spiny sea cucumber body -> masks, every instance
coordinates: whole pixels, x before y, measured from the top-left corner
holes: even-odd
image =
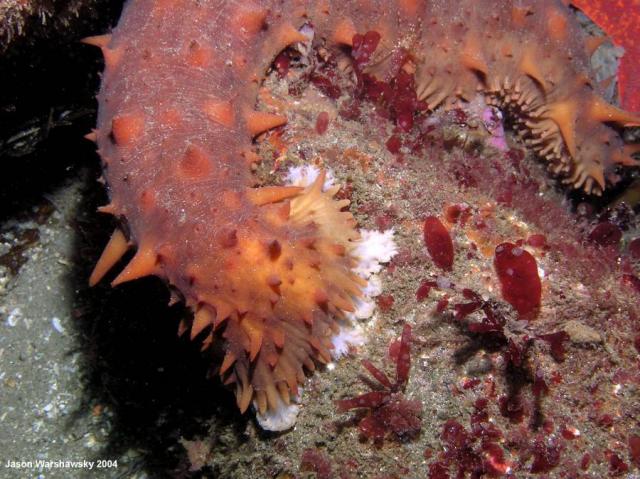
[[[343,209],[349,201],[333,199],[338,187],[322,191],[323,175],[310,187],[256,187],[250,166],[257,156],[252,152],[252,139],[261,132],[286,123],[287,117],[254,110],[258,87],[274,56],[290,44],[308,39],[298,30],[307,23],[314,27],[315,41],[334,51],[351,47],[356,33],[379,32],[381,40],[363,71],[382,80],[390,80],[407,62],[414,66],[417,96],[433,109],[456,98],[469,100],[479,91],[510,115],[520,136],[546,161],[552,171],[577,188],[596,194],[605,188],[605,172],[615,163],[634,164],[617,133],[607,125],[637,123],[639,119],[608,104],[598,94],[589,69],[589,46],[562,2],[550,0],[491,1],[469,0],[457,2],[407,0],[389,1],[272,1],[131,0],[112,34],[86,40],[103,48],[105,61],[96,138],[112,202],[102,210],[123,219],[124,228],[115,231],[90,280],[95,284],[132,245],[137,247],[136,255],[112,283],[117,284],[151,274],[164,278],[195,312],[190,336],[208,331],[204,344],[225,354],[218,371],[227,384],[235,384],[238,407],[244,411],[253,401],[261,413],[289,403],[304,378],[304,370],[330,360],[331,338],[339,330],[337,320],[352,312],[366,282],[353,271],[357,261],[355,220]]]

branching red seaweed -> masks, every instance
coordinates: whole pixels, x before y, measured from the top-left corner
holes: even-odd
[[[405,398],[403,392],[408,381],[411,360],[410,355],[411,327],[405,323],[402,334],[396,361],[396,369],[395,380],[392,382],[385,372],[377,368],[368,360],[362,360],[363,366],[379,384],[381,389],[368,392],[355,397],[336,401],[337,411],[344,412],[354,409],[364,409],[368,411],[359,421],[359,430],[365,438],[370,439],[379,444],[388,436],[392,436],[396,439],[402,441],[414,438],[421,432],[421,411],[422,407],[420,401],[412,401]]]

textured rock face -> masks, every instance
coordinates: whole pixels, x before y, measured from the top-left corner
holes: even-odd
[[[55,40],[61,37],[70,37],[78,34],[82,30],[99,27],[109,18],[104,16],[109,12],[105,8],[106,2],[99,0],[66,0],[53,2],[45,0],[5,0],[0,6],[0,55],[5,53],[20,43],[35,44],[41,39]]]
[[[0,74],[2,85],[0,92],[0,163],[5,172],[0,178],[0,216],[20,210],[23,204],[37,198],[53,183],[58,182],[67,175],[70,167],[87,163],[93,155],[82,136],[93,127],[95,112],[95,93],[98,88],[101,59],[91,48],[79,42],[83,37],[109,29],[116,21],[122,4],[105,0],[67,1],[6,1],[0,2]]]

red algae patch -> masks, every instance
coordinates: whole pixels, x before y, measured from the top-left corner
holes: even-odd
[[[636,434],[630,434],[628,441],[630,457],[631,461],[635,466],[640,468],[640,436]]]
[[[307,472],[314,472],[317,479],[330,479],[334,477],[330,460],[325,453],[316,449],[309,448],[304,451],[301,457],[300,470]]]
[[[631,241],[630,242],[628,246],[628,251],[630,255],[633,260],[639,260],[640,258],[640,238],[636,238]]]
[[[540,234],[531,234],[527,239],[527,244],[535,248],[545,248],[547,245],[546,239],[544,235]]]
[[[538,437],[535,441],[532,448],[533,458],[533,462],[530,469],[531,473],[545,473],[550,471],[556,467],[560,462],[562,447],[554,438],[547,440],[542,437]]]
[[[327,130],[329,125],[329,114],[326,112],[321,112],[318,116],[316,120],[316,132],[321,135],[325,133],[326,133]]]
[[[443,270],[448,271],[452,269],[454,258],[454,250],[452,241],[449,233],[440,220],[434,216],[430,216],[425,219],[423,230],[424,239],[427,249],[434,263]]]
[[[360,66],[368,63],[375,50],[377,49],[381,36],[378,32],[370,31],[363,35],[357,34],[353,36],[353,41],[352,56],[356,64]]]
[[[589,239],[593,242],[603,247],[612,246],[618,246],[622,237],[622,232],[619,227],[612,223],[607,221],[606,221],[599,224],[593,229],[589,235]]]
[[[339,412],[344,412],[354,409],[367,410],[366,414],[359,419],[358,426],[362,436],[380,445],[388,435],[401,441],[415,438],[420,432],[422,423],[421,419],[422,407],[420,401],[407,400],[402,392],[405,388],[408,381],[411,359],[410,355],[411,327],[405,324],[400,341],[392,344],[397,346],[397,351],[393,358],[396,364],[396,376],[393,384],[384,371],[380,370],[367,360],[362,361],[363,366],[377,382],[383,390],[373,390],[355,397],[336,401],[336,406]]]
[[[563,362],[565,359],[566,350],[565,349],[565,342],[569,340],[569,335],[564,331],[559,331],[554,333],[539,335],[538,339],[545,341],[549,344],[551,354],[554,359],[559,362]]]
[[[503,298],[514,307],[521,316],[526,316],[535,312],[540,307],[542,288],[535,258],[523,248],[511,243],[502,243],[495,249],[494,265],[501,285]]]
[[[475,403],[475,412],[471,427],[469,431],[456,420],[450,419],[444,423],[440,437],[445,450],[439,455],[438,461],[429,464],[429,479],[450,479],[449,468],[457,469],[457,477],[483,477],[499,477],[510,473],[512,469],[510,463],[505,457],[504,450],[499,444],[503,437],[502,432],[494,425],[487,421],[488,417],[485,410],[487,401],[480,400]]]

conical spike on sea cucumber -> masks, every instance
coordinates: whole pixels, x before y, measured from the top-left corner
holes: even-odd
[[[88,285],[93,286],[99,282],[104,276],[122,257],[131,246],[120,229],[116,228],[103,252],[95,266],[93,271],[90,276]]]
[[[193,323],[191,327],[190,339],[194,340],[193,339],[208,326],[213,323],[213,316],[209,310],[205,307],[201,307],[194,315]]]
[[[84,136],[85,139],[94,143],[98,142],[97,141],[97,131],[94,129],[93,128],[90,132],[85,135]]]
[[[250,111],[245,116],[246,125],[251,135],[256,136],[264,132],[287,123],[287,118],[284,116],[265,112],[255,111]]]
[[[275,203],[297,196],[305,189],[301,187],[285,186],[266,186],[268,187],[254,188],[247,189],[247,196],[250,202],[257,206],[261,206],[266,204]]]
[[[460,56],[460,62],[467,68],[473,71],[475,71],[485,76],[489,73],[489,68],[487,64],[478,40],[475,38],[470,38],[465,45]]]
[[[276,46],[278,50],[282,50],[294,43],[301,42],[306,42],[309,38],[296,29],[293,25],[289,24],[283,24],[276,33],[274,41],[276,42]]]
[[[264,334],[264,324],[256,318],[247,315],[242,320],[241,324],[242,328],[249,338],[249,358],[252,363],[257,356],[261,348]]]
[[[547,93],[547,87],[546,82],[544,76],[540,70],[538,65],[533,57],[532,49],[526,48],[520,62],[520,70],[536,82],[540,87],[545,94]]]
[[[340,21],[336,26],[333,32],[333,39],[336,43],[351,46],[353,45],[353,38],[357,31],[351,19],[347,18]]]
[[[108,45],[111,40],[112,34],[101,34],[103,35],[98,35],[86,37],[80,40],[82,43],[100,48],[104,48]]]
[[[248,385],[242,388],[240,395],[238,396],[237,403],[239,409],[241,413],[245,412],[251,403],[251,399],[253,398],[254,393],[252,385]]]
[[[116,286],[120,284],[147,276],[153,274],[156,270],[157,254],[150,247],[141,245],[133,258],[121,273],[115,278],[111,284],[112,286]]]
[[[228,350],[227,351],[222,362],[220,369],[220,375],[223,375],[233,364],[236,360],[236,357],[234,353]]]
[[[556,123],[561,133],[568,151],[573,158],[576,158],[575,124],[577,111],[577,104],[573,101],[568,100],[549,105],[546,115]]]
[[[109,204],[98,207],[97,210],[100,213],[115,215],[117,213],[117,209],[115,205],[116,204],[110,203]]]
[[[623,110],[608,103],[603,99],[595,96],[591,103],[590,114],[592,119],[603,122],[611,122],[616,123],[622,126],[640,126],[640,116]]]

